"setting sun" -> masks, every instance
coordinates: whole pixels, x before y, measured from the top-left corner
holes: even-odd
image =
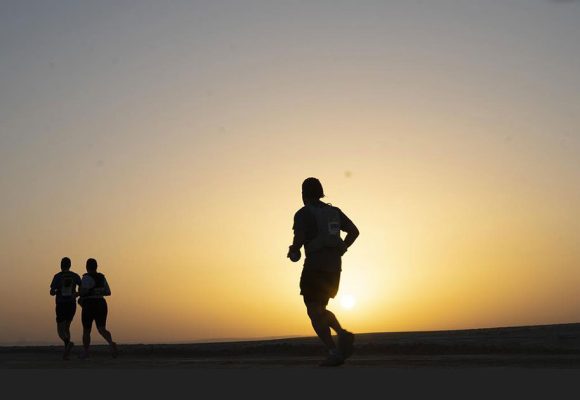
[[[346,294],[340,297],[340,303],[343,308],[348,310],[352,309],[355,305],[356,301],[355,297],[349,294]]]

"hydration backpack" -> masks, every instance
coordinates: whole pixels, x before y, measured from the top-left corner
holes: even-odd
[[[74,279],[74,275],[70,273],[62,273],[60,281],[61,281],[60,290],[60,295],[64,297],[72,297],[74,293],[75,282]]]
[[[326,204],[321,207],[319,207],[312,205],[308,205],[307,208],[314,216],[317,224],[317,235],[304,246],[307,253],[315,252],[324,248],[331,248],[339,246],[342,242],[340,235],[340,215],[338,210],[330,205]]]
[[[94,280],[94,285],[89,291],[88,295],[91,296],[95,294],[94,291],[96,289],[100,289],[105,287],[105,278],[103,274],[96,272],[90,272],[85,274],[89,276]]]

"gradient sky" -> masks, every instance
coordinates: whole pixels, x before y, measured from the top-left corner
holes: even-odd
[[[580,2],[559,0],[311,1],[0,1],[0,281],[0,343],[57,343],[52,299],[47,290],[62,256],[71,257],[74,271],[83,272],[86,258],[95,257],[111,285],[109,327],[117,341],[146,343],[313,334],[297,287],[301,266],[286,259],[294,211],[301,207],[300,184],[308,175],[321,178],[329,202],[340,207],[358,226],[362,235],[345,257],[340,293],[329,305],[346,327],[356,332],[448,329],[580,321]],[[351,310],[340,307],[340,297],[349,293],[357,302]],[[80,336],[80,311],[73,325],[73,338]]]

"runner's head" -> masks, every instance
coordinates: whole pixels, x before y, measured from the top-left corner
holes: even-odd
[[[324,197],[323,187],[318,179],[313,177],[308,177],[310,178],[306,178],[302,184],[302,195],[303,199],[315,200],[319,200],[319,199]]]
[[[61,265],[61,270],[63,271],[67,271],[69,270],[71,266],[71,262],[70,258],[66,257],[62,257],[60,265]]]
[[[87,272],[96,272],[97,268],[97,262],[95,259],[91,258],[88,258],[86,264],[86,268]]]

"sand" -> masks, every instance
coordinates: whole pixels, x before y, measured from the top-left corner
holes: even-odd
[[[569,324],[445,331],[357,334],[356,339],[356,349],[354,354],[340,369],[385,368],[396,369],[487,368],[580,369],[580,323]],[[270,340],[184,344],[119,344],[119,358],[113,359],[105,345],[93,346],[91,359],[79,360],[80,345],[75,346],[69,361],[61,360],[61,346],[0,347],[0,369],[163,369],[274,369],[279,368],[292,369],[317,368],[317,362],[325,356],[317,337]]]

